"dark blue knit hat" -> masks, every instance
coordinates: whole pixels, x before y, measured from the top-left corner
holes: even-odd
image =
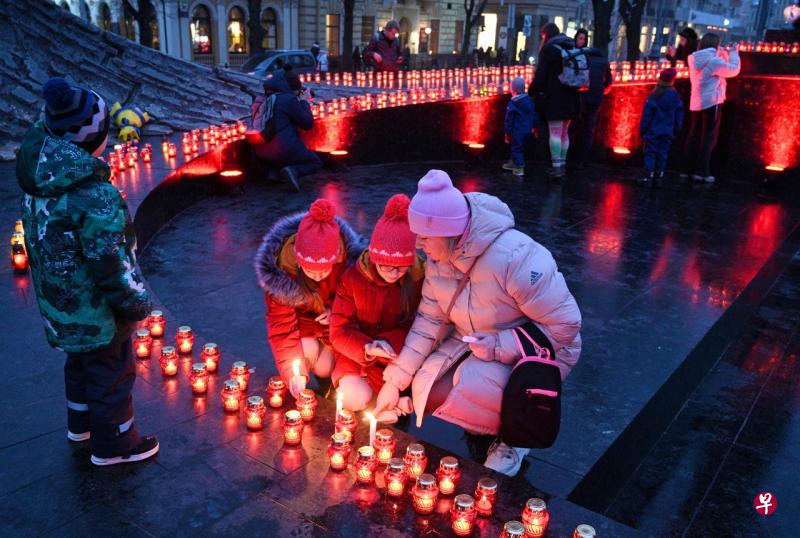
[[[66,139],[92,154],[105,143],[108,133],[110,120],[107,106],[101,97],[92,90],[71,84],[61,77],[54,77],[47,81],[43,87],[42,93],[45,100],[44,117],[45,123],[49,130],[55,135]]]

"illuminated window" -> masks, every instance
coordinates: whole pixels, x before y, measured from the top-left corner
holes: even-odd
[[[190,24],[190,33],[192,45],[192,52],[196,55],[200,54],[202,55],[211,54],[211,18],[209,9],[203,5],[198,5],[192,12]]]
[[[340,18],[338,14],[328,14],[326,17],[326,44],[329,56],[340,56]]]
[[[247,53],[246,25],[245,16],[243,10],[238,7],[234,7],[229,11],[227,28],[228,32],[228,52],[242,54]]]
[[[560,31],[564,31],[565,30],[564,21],[564,17],[562,16],[557,16],[554,18],[554,22],[558,27]]]
[[[261,13],[261,24],[265,32],[262,42],[262,47],[266,50],[274,49],[278,48],[278,32],[277,15],[274,9],[268,8]]]

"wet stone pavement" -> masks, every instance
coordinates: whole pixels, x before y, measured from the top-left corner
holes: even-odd
[[[584,352],[565,386],[561,435],[552,449],[533,451],[517,479],[504,479],[469,460],[462,430],[430,418],[420,430],[408,424],[395,429],[399,452],[413,439],[421,439],[428,451],[430,472],[445,453],[460,456],[465,471],[460,492],[471,493],[479,476],[499,478],[502,502],[494,518],[479,521],[478,536],[497,536],[505,520],[517,519],[527,497],[538,495],[548,500],[552,515],[549,536],[567,536],[578,523],[592,523],[600,536],[655,535],[782,535],[789,527],[788,510],[766,521],[756,520],[752,498],[770,487],[786,509],[800,499],[800,490],[780,471],[797,467],[797,355],[798,261],[797,257],[753,309],[746,326],[723,333],[724,352],[629,479],[621,483],[600,514],[585,510],[567,498],[690,353],[708,334],[789,236],[800,216],[797,193],[789,188],[776,204],[757,201],[753,182],[744,177],[697,188],[676,178],[660,190],[639,189],[631,182],[632,172],[591,167],[560,184],[548,183],[539,169],[523,180],[497,172],[498,163],[419,163],[323,172],[305,181],[302,194],[290,192],[285,186],[251,178],[241,192],[200,202],[168,223],[140,254],[140,267],[158,303],[168,314],[167,344],[180,323],[193,326],[196,351],[208,340],[219,343],[223,356],[220,374],[213,376],[208,397],[192,397],[187,378],[191,360],[183,360],[177,378],[163,379],[156,358],[139,362],[135,395],[136,421],[143,433],[157,433],[162,447],[157,459],[140,465],[105,469],[91,468],[88,447],[66,442],[61,353],[46,347],[29,277],[12,275],[8,266],[0,266],[0,300],[8,344],[3,354],[7,380],[0,394],[0,505],[4,506],[0,531],[10,536],[52,533],[63,536],[103,533],[123,536],[227,534],[376,536],[449,535],[446,498],[430,518],[416,516],[406,500],[396,503],[386,500],[381,477],[375,487],[356,486],[352,466],[344,473],[329,472],[325,450],[332,429],[333,402],[321,400],[317,419],[306,428],[301,449],[288,449],[280,443],[281,412],[270,412],[263,432],[247,432],[243,417],[224,414],[218,394],[233,360],[246,360],[255,370],[250,394],[260,393],[275,369],[266,341],[263,296],[255,280],[252,260],[263,234],[278,216],[305,209],[317,196],[327,197],[359,232],[368,234],[391,193],[414,193],[416,180],[432,167],[447,169],[461,190],[493,193],[511,205],[519,227],[551,250],[583,312]],[[10,227],[19,209],[12,165],[1,165],[0,203]],[[368,432],[362,423],[354,445],[361,445]]]

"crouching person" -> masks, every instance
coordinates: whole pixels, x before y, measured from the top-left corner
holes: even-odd
[[[346,270],[341,280],[332,310],[330,336],[337,357],[332,381],[341,391],[344,408],[354,411],[363,410],[383,385],[383,369],[395,358],[402,347],[418,307],[424,273],[424,265],[415,248],[415,236],[408,226],[408,208],[410,201],[406,195],[398,194],[390,199],[373,232],[369,247],[363,251],[355,264]],[[390,418],[380,417],[383,422],[396,421],[396,415]]]
[[[136,240],[127,206],[117,189],[109,181],[109,166],[99,158],[107,144],[109,121],[108,110],[102,98],[90,89],[72,85],[62,78],[52,78],[43,87],[45,103],[44,120],[36,123],[23,138],[17,160],[17,178],[23,192],[23,223],[33,282],[40,311],[45,322],[47,339],[51,346],[66,352],[65,375],[69,440],[74,442],[91,441],[91,461],[96,465],[110,465],[143,460],[157,454],[159,447],[156,437],[141,437],[136,429],[131,395],[136,375],[130,337],[137,321],[144,319],[150,310],[148,295],[135,269]]]
[[[495,197],[481,193],[461,194],[444,171],[432,170],[420,181],[409,210],[410,229],[417,235],[417,243],[427,256],[421,303],[405,344],[398,357],[383,370],[385,383],[378,397],[376,410],[391,409],[398,405],[400,391],[411,385],[414,410],[419,427],[426,413],[458,425],[473,433],[497,435],[500,425],[500,414],[503,392],[512,370],[521,353],[512,329],[533,322],[541,333],[539,345],[553,349],[562,380],[577,362],[581,347],[580,335],[581,317],[578,307],[549,250],[514,228],[514,218],[507,205]],[[509,475],[517,474],[528,449],[511,447],[497,441],[490,449],[485,466]]]
[[[361,239],[345,221],[336,216],[334,206],[327,200],[319,199],[310,205],[309,211],[279,220],[265,236],[256,256],[255,265],[260,285],[265,290],[267,336],[279,373],[295,398],[305,387],[312,370],[319,380],[328,380],[333,370],[334,357],[329,338],[330,309],[343,272],[356,259],[363,249]],[[299,376],[293,374],[295,360],[299,366]]]

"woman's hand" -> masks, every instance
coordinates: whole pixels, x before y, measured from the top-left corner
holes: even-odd
[[[364,349],[366,360],[370,362],[374,361],[376,357],[380,357],[391,360],[395,359],[397,356],[390,343],[384,340],[376,340],[367,344],[366,344]]]
[[[316,322],[322,325],[329,325],[331,312],[330,308],[326,308],[324,312],[315,318]]]
[[[398,405],[400,398],[400,390],[390,382],[385,382],[377,397],[376,405],[374,413],[375,416],[386,410],[394,410]]]
[[[289,385],[289,389],[292,396],[296,399],[301,391],[306,388],[307,378],[302,375],[297,376],[293,376],[290,380]]]
[[[469,344],[470,349],[475,356],[480,359],[489,362],[495,360],[495,350],[497,343],[497,338],[495,334],[482,333],[478,332],[471,335],[473,339],[477,339],[477,341],[471,342]]]

